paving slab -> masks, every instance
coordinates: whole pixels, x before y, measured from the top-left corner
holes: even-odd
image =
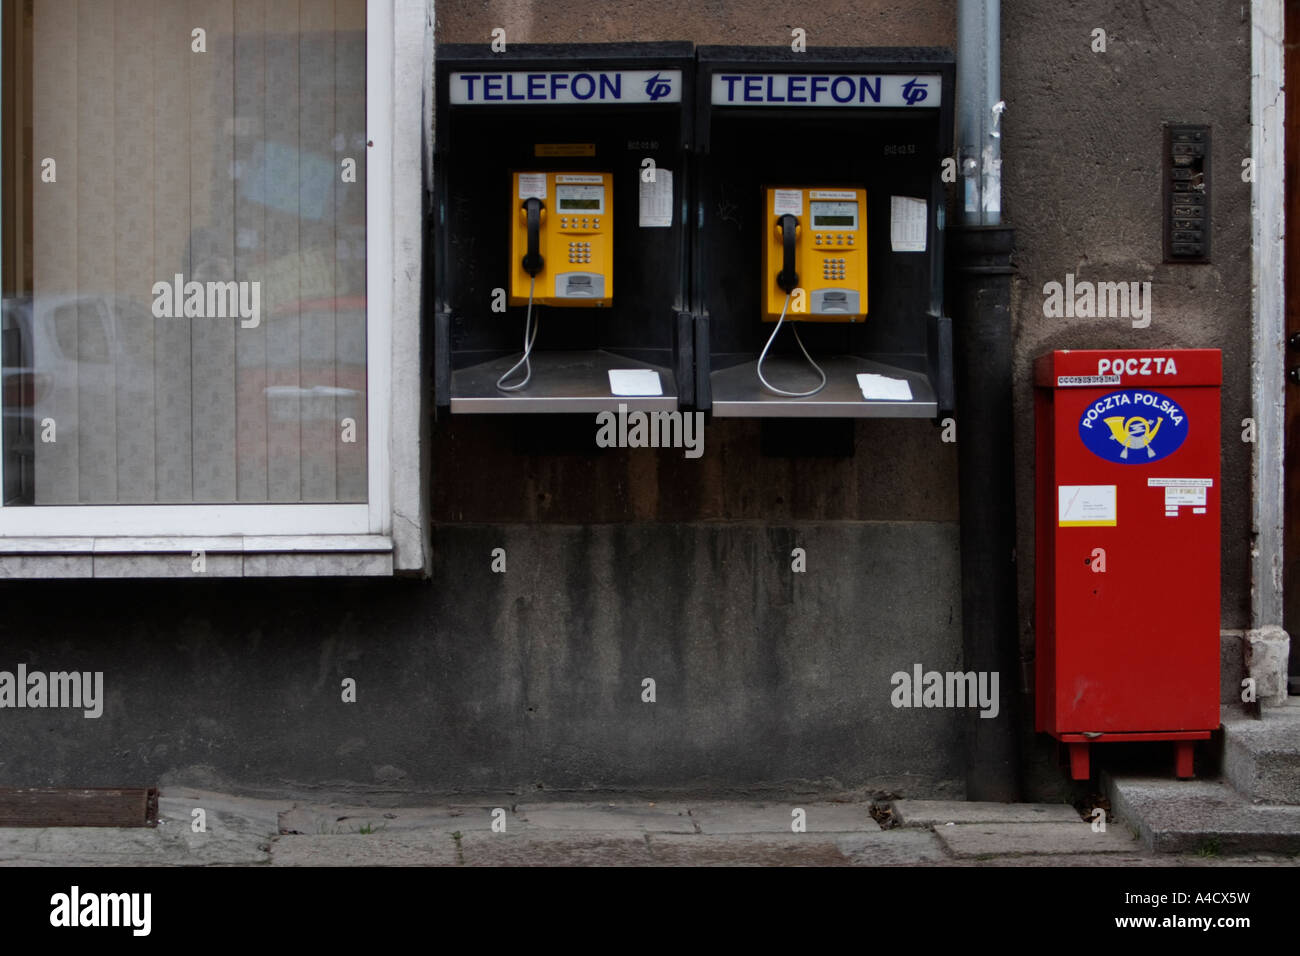
[[[467,866],[646,866],[654,863],[645,835],[629,833],[625,831],[600,833],[576,830],[565,833],[542,833],[535,831],[525,834],[466,832],[458,842],[461,864]]]
[[[1138,867],[1142,868],[1182,866],[1179,857],[1153,854],[1144,851],[1140,853],[1044,854],[984,857],[951,858],[945,863],[919,863],[918,866],[933,866],[938,865],[962,868],[983,867],[1012,867],[1019,868],[1050,867],[1089,868]]]
[[[879,824],[870,816],[870,805],[866,803],[820,803],[804,801],[788,801],[777,803],[692,805],[691,818],[699,824],[700,832],[706,834],[751,833],[779,833],[793,835],[794,809],[805,810],[804,819],[807,833],[848,833],[880,830]]]
[[[1094,832],[1090,824],[1078,819],[1071,823],[1054,823],[958,824],[936,827],[934,832],[950,853],[957,857],[994,857],[1041,854],[1086,854],[1141,853],[1142,847],[1127,827],[1111,825],[1103,832]]]
[[[0,828],[0,860],[59,865],[226,865],[267,863],[270,839],[277,833],[277,818],[283,803],[234,797],[209,792],[177,790],[159,799],[159,826],[147,828],[64,827],[16,830]],[[195,809],[203,810],[204,832],[194,832]]]
[[[517,816],[531,828],[565,831],[602,831],[606,832],[627,831],[637,833],[696,833],[697,827],[689,809],[686,805],[647,803],[589,803],[574,803],[521,804],[517,808]]]
[[[407,808],[392,808],[329,806],[296,806],[279,814],[278,833],[285,835],[301,835],[322,836],[353,834],[406,832],[411,831],[433,831],[448,833],[455,831],[490,830],[493,822],[493,809],[504,809],[507,830],[523,830],[527,824],[507,804],[503,806],[462,806]]]
[[[849,866],[852,862],[850,857],[834,838],[819,834],[770,833],[752,834],[732,833],[712,836],[667,834],[654,835],[649,838],[649,848],[654,865],[669,866]]]
[[[1255,805],[1226,783],[1218,780],[1171,780],[1166,777],[1134,775],[1105,775],[1104,782],[1116,817],[1134,829],[1148,848],[1160,853],[1188,853],[1200,849],[1221,853],[1239,854],[1261,852],[1300,855],[1300,805]]]
[[[1274,855],[1234,855],[1210,857],[1152,853],[1144,849],[1141,853],[1071,854],[1051,854],[952,859],[945,864],[919,863],[920,866],[941,865],[960,867],[989,866],[1037,867],[1094,867],[1197,868],[1259,866],[1298,866],[1297,861]]]
[[[888,830],[878,830],[861,834],[843,835],[836,836],[836,844],[854,866],[871,866],[918,865],[924,863],[938,863],[951,861],[941,842],[933,832],[918,828],[895,828]]]
[[[914,800],[899,800],[892,803],[894,817],[901,826],[942,826],[948,823],[958,824],[979,823],[1081,823],[1081,817],[1074,807],[1064,804],[1046,804]]]
[[[395,834],[376,833],[372,834],[294,835],[277,837],[270,845],[270,862],[275,866],[453,866],[459,862],[459,852],[455,841],[448,833],[407,831]]]

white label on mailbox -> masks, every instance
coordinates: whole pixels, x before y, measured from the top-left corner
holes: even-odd
[[[1206,506],[1206,488],[1194,486],[1165,486],[1165,502],[1166,508],[1184,506]]]
[[[1063,485],[1058,487],[1058,525],[1063,526],[1117,526],[1117,485]]]
[[[1166,516],[1177,516],[1179,508],[1185,506],[1192,507],[1194,514],[1206,514],[1207,489],[1213,485],[1213,479],[1203,478],[1165,478],[1153,477],[1148,479],[1148,487],[1163,487],[1165,491],[1164,499]]]
[[[1121,384],[1121,376],[1117,374],[1109,374],[1105,375],[1083,375],[1057,376],[1057,387],[1088,386]]]

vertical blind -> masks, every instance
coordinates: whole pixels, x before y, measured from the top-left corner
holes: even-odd
[[[5,124],[5,150],[22,149],[30,191],[30,238],[5,230],[30,256],[29,267],[6,258],[7,322],[30,340],[12,353],[30,360],[33,491],[29,504],[355,502],[366,500],[365,237],[365,0],[26,0],[30,15],[30,118]],[[4,56],[23,56],[23,40],[5,43]]]

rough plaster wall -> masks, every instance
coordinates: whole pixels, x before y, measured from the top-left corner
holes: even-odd
[[[0,669],[104,671],[104,715],[94,720],[68,710],[6,710],[0,725],[0,785],[191,785],[252,792],[360,793],[618,790],[806,793],[885,789],[917,796],[961,796],[959,714],[949,709],[894,710],[890,674],[917,661],[940,671],[955,668],[960,651],[959,601],[908,599],[907,582],[924,578],[937,594],[956,595],[959,550],[953,525],[837,522],[799,527],[749,525],[447,526],[438,533],[432,581],[85,582],[72,602],[65,582],[1,584]],[[790,575],[788,555],[797,541],[813,556],[839,555],[835,571]],[[491,572],[490,547],[506,549],[508,574]],[[343,679],[356,680],[356,703],[341,703]],[[641,699],[646,677],[656,680],[656,702]]]
[[[1239,0],[1045,3],[1034,0],[1006,0],[1003,5],[1003,90],[1009,107],[1004,119],[1004,209],[1016,232],[1018,276],[1014,288],[1019,584],[1022,642],[1032,650],[1033,578],[1033,450],[1031,364],[1036,355],[1057,348],[1217,347],[1223,349],[1222,450],[1222,627],[1241,628],[1249,621],[1250,449],[1240,441],[1242,419],[1250,415],[1250,185],[1241,180],[1241,162],[1250,152],[1250,7]],[[1161,122],[1207,124],[1212,127],[1213,263],[1206,265],[1162,264]],[[1048,319],[1042,313],[1044,282],[1065,280],[1067,272],[1088,280],[1152,281],[1153,306],[1151,327],[1135,330],[1127,319]],[[1092,29],[1106,30],[1107,52],[1091,52]]]
[[[791,28],[805,28],[809,45],[952,46],[956,40],[956,4],[950,0],[826,0],[815,4],[792,3],[785,0],[565,0],[437,0],[436,42],[489,42],[491,29],[503,27],[509,42],[597,42],[682,40],[702,44],[789,44]]]

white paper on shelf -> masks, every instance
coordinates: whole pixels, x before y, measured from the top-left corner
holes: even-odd
[[[652,369],[612,369],[608,371],[611,393],[616,396],[661,396],[663,392],[659,373]]]
[[[865,400],[881,400],[910,401],[914,398],[907,380],[871,373],[859,373],[856,378]]]

